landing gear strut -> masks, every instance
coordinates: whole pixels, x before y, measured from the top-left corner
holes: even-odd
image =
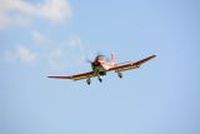
[[[117,72],[119,78],[122,78],[123,76],[121,72]]]
[[[98,75],[98,79],[100,83],[102,82],[102,78],[99,76]]]
[[[86,81],[89,86],[91,83],[91,79],[89,77]]]

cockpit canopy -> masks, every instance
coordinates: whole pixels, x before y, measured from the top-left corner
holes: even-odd
[[[107,60],[105,58],[105,55],[97,55],[95,59],[95,61],[103,60]]]

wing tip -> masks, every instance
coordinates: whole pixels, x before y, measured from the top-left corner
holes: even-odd
[[[153,58],[158,57],[156,56],[158,55],[154,54],[149,57]]]
[[[53,78],[53,76],[49,75],[48,74],[47,78]]]
[[[58,75],[48,75],[47,78],[51,78],[60,79],[72,79],[72,76]]]
[[[158,56],[156,54],[152,54],[152,55],[145,58],[145,60],[149,60],[154,58]]]

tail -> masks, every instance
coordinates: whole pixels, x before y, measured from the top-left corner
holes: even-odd
[[[111,56],[111,63],[115,63],[116,61],[116,57],[114,53],[112,53]]]

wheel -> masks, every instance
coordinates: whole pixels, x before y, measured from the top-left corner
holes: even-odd
[[[91,83],[91,79],[89,77],[86,81],[89,86]]]
[[[120,78],[124,77],[123,76],[121,72],[118,72],[118,77]]]
[[[99,78],[99,82],[102,82],[102,80],[103,79]]]
[[[102,82],[102,78],[99,76],[98,75],[98,79],[100,83]]]

